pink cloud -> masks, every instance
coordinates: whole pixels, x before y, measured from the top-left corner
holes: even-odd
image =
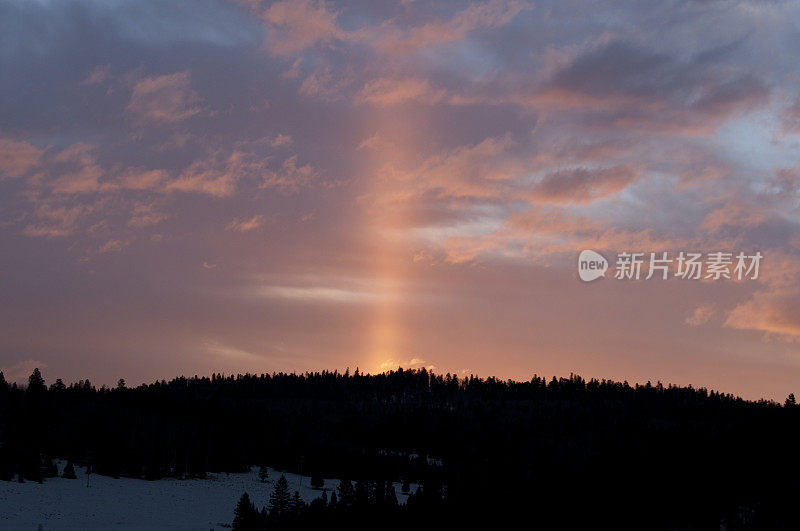
[[[123,188],[133,190],[151,190],[157,188],[168,179],[169,175],[166,171],[157,169],[153,170],[142,170],[131,168],[122,172],[117,181],[118,185]]]
[[[331,3],[321,0],[284,0],[272,4],[263,12],[262,17],[267,26],[268,34],[265,45],[270,53],[280,56],[291,56],[321,44],[328,45],[338,40],[352,44],[366,45],[378,51],[392,55],[402,54],[439,44],[463,41],[471,31],[482,28],[498,28],[508,23],[522,11],[531,7],[528,3],[515,0],[494,0],[472,3],[445,21],[436,21],[406,28],[402,28],[391,20],[350,31],[343,30],[338,23],[339,11],[333,8]],[[296,73],[291,73],[289,77],[296,77]]]
[[[318,176],[317,172],[310,164],[298,165],[298,155],[293,155],[283,161],[280,170],[276,171],[268,170],[264,171],[260,187],[276,189],[285,193],[295,193],[301,188],[308,186]]]
[[[446,91],[442,89],[435,89],[427,80],[418,78],[380,78],[367,82],[357,96],[358,101],[371,104],[387,106],[412,101],[427,104],[431,104],[441,101],[446,96]]]
[[[157,224],[167,218],[166,214],[160,211],[154,203],[143,203],[141,202],[134,205],[130,218],[127,223],[128,227],[141,228]]]
[[[116,239],[112,239],[107,241],[103,244],[97,249],[97,254],[104,254],[108,253],[119,252],[131,242]]]
[[[276,148],[279,147],[285,147],[290,145],[294,142],[290,135],[280,133],[269,139],[268,143],[270,147]]]
[[[23,175],[35,168],[41,163],[44,151],[34,146],[27,142],[4,137],[0,137],[0,179],[11,177],[18,177]]]
[[[764,223],[768,220],[769,214],[761,205],[755,204],[747,204],[739,200],[731,200],[720,207],[709,212],[705,217],[702,223],[701,227],[711,233],[718,232],[725,228],[749,228],[756,227]]]
[[[55,206],[45,203],[38,206],[35,211],[35,215],[41,222],[27,225],[22,232],[27,236],[40,237],[61,237],[71,235],[75,230],[79,218],[86,213],[86,209],[82,206]]]
[[[236,190],[237,183],[241,178],[262,170],[263,166],[263,161],[253,159],[252,155],[239,151],[234,151],[226,158],[222,159],[217,155],[195,161],[175,179],[167,182],[164,188],[167,191],[175,191],[199,193],[217,197],[228,197],[233,195]]]
[[[639,230],[616,226],[612,220],[574,214],[568,207],[551,208],[540,208],[510,215],[499,228],[486,234],[458,236],[453,236],[437,242],[444,251],[448,261],[454,263],[469,262],[482,257],[488,259],[499,256],[509,258],[513,257],[547,264],[554,257],[573,254],[580,249],[616,252],[627,250],[656,251],[683,248],[695,248],[700,240],[677,236],[668,232],[657,232],[651,229]],[[708,242],[711,247],[726,248],[731,242]]]
[[[344,33],[337,23],[338,11],[333,10],[328,3],[323,0],[285,0],[273,3],[261,16],[268,26],[268,33],[265,45],[269,52],[275,55],[288,56],[298,53],[307,48],[322,43],[327,43],[344,37]]]
[[[8,381],[20,383],[26,383],[28,378],[35,368],[44,369],[49,365],[43,361],[32,359],[27,359],[11,365],[3,365],[0,369],[4,374],[4,376]]]
[[[568,213],[565,209],[546,209],[539,208],[511,215],[507,221],[507,225],[517,231],[533,233],[535,232],[544,233],[564,234],[568,235],[580,233],[599,232],[607,228],[607,224],[602,221]]]
[[[264,219],[264,215],[255,215],[250,218],[234,218],[226,227],[227,230],[238,232],[248,232],[259,228],[263,225]]]
[[[52,170],[50,172],[59,175],[52,180],[51,185],[53,192],[64,194],[74,194],[95,192],[100,190],[103,186],[100,182],[100,178],[105,174],[99,165],[93,152],[94,147],[87,143],[79,142],[59,152],[53,159],[55,163],[64,165],[63,169],[57,172]]]
[[[390,22],[360,30],[353,35],[354,40],[370,43],[382,52],[394,55],[403,54],[441,44],[463,41],[471,31],[481,28],[497,28],[509,23],[522,11],[531,7],[528,3],[515,0],[491,0],[487,2],[472,3],[448,20],[431,22],[405,29],[397,26]]]
[[[430,190],[443,197],[472,198],[495,198],[500,196],[504,187],[520,173],[521,165],[508,153],[515,144],[510,136],[488,138],[473,146],[465,146],[443,151],[426,159],[417,167],[410,170],[401,169],[393,165],[387,165],[379,172],[382,178],[394,181],[399,184],[396,197],[416,197]]]
[[[110,71],[110,65],[99,65],[92,70],[82,83],[84,85],[92,85],[99,84],[106,80],[109,75]]]
[[[126,112],[137,120],[153,122],[172,123],[183,121],[201,112],[201,108],[198,105],[200,98],[192,88],[188,71],[184,71],[166,75],[147,77],[138,81],[134,86],[131,98],[126,108]]]
[[[315,97],[326,100],[335,100],[340,98],[347,87],[351,85],[354,81],[350,76],[350,72],[346,70],[337,70],[327,65],[323,65],[313,70],[303,81],[298,89],[299,93],[305,96]]]

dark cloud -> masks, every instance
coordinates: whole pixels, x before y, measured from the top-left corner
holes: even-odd
[[[595,169],[585,168],[566,169],[551,173],[542,178],[533,188],[530,194],[534,201],[542,201],[550,203],[585,203],[616,194],[640,177],[636,169],[626,166],[615,166],[617,167]]]
[[[576,57],[572,63],[555,74],[540,92],[545,101],[549,97],[563,106],[585,109],[587,123],[595,125],[616,125],[624,127],[649,127],[676,133],[709,132],[725,121],[745,111],[753,110],[768,101],[770,90],[764,81],[746,70],[726,62],[737,46],[728,46],[702,52],[687,59],[681,59],[661,53],[652,52],[630,43],[615,41]]]

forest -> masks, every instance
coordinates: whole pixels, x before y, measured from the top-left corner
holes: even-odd
[[[194,376],[130,387],[121,379],[115,387],[95,387],[88,379],[67,385],[59,379],[48,385],[37,368],[26,385],[9,384],[0,372],[0,479],[6,481],[46,481],[55,458],[68,461],[67,468],[86,466],[95,474],[156,480],[166,477],[203,477],[212,472],[238,472],[263,465],[319,478],[340,478],[338,487],[308,505],[277,485],[268,507],[255,507],[245,493],[231,514],[234,529],[275,529],[338,524],[352,528],[411,527],[424,523],[451,526],[524,521],[529,528],[706,529],[800,529],[800,460],[795,445],[800,435],[800,410],[791,394],[783,404],[765,400],[752,401],[707,389],[647,383],[643,385],[597,379],[532,377],[528,382],[436,374],[421,368],[370,375],[357,371]],[[398,505],[392,481],[417,484],[406,505]]]

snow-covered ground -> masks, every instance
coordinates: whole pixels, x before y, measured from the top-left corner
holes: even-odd
[[[87,488],[84,467],[76,467],[77,479],[49,478],[42,484],[28,481],[24,483],[0,481],[0,529],[26,530],[35,531],[41,523],[43,530],[154,529],[219,530],[232,522],[235,505],[245,490],[258,508],[267,505],[270,493],[281,472],[269,468],[269,482],[261,483],[256,467],[248,473],[210,475],[209,479],[165,479],[150,481],[126,478],[114,478],[92,474]],[[285,472],[291,493],[298,489],[306,503],[322,495],[322,491],[310,488],[310,477]],[[339,480],[325,479],[328,495],[339,484]],[[399,503],[404,504],[407,497],[400,492],[400,484],[394,484]],[[64,462],[58,464],[63,471]]]

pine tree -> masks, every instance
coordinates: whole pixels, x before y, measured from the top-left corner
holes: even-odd
[[[2,371],[0,371],[0,392],[5,391],[7,390],[9,386],[6,380]]]
[[[299,491],[295,491],[294,495],[290,502],[290,511],[296,515],[300,513],[303,508],[305,504],[303,500],[302,500],[300,496]]]
[[[259,478],[261,482],[266,482],[269,476],[268,469],[266,465],[261,465],[259,468]]]
[[[338,505],[338,500],[337,495],[335,491],[332,491],[329,505],[334,508]]]
[[[43,378],[39,369],[35,368],[29,378],[28,388],[28,392],[33,393],[38,393],[42,392],[46,390],[45,382]]]
[[[345,506],[350,506],[354,503],[355,499],[355,492],[351,482],[347,479],[341,480],[337,489],[339,502]]]
[[[403,482],[401,488],[401,492],[404,494],[408,495],[411,489],[410,484],[410,483],[407,477],[403,479]]]
[[[323,488],[324,486],[324,479],[320,476],[316,474],[311,476],[311,484],[312,488],[319,489]]]
[[[61,477],[65,479],[77,479],[77,478],[72,461],[68,461],[62,473]]]
[[[275,485],[273,491],[270,496],[270,515],[276,517],[280,517],[286,514],[289,509],[290,497],[288,487],[288,483],[283,473]]]
[[[785,407],[788,408],[796,406],[796,401],[794,393],[790,393],[787,397],[785,401]]]
[[[250,500],[249,495],[245,492],[244,492],[237,505],[233,522],[232,523],[232,529],[239,531],[248,531],[258,529],[259,519],[259,514],[254,505]]]

